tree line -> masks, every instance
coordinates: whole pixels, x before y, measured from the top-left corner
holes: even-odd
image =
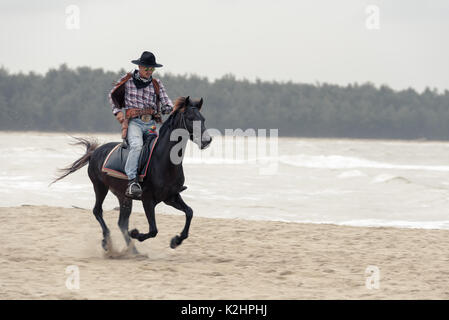
[[[161,79],[170,97],[174,101],[178,96],[204,97],[203,113],[207,127],[219,129],[223,134],[225,128],[237,129],[278,128],[280,136],[370,138],[393,139],[432,139],[449,140],[449,91],[440,92],[426,88],[421,94],[411,88],[397,92],[386,86],[377,87],[370,83],[341,86],[324,83],[306,84],[289,82],[237,80],[233,75],[226,75],[214,81],[195,75],[180,75],[166,74],[159,76],[156,71],[155,76]],[[113,116],[107,96],[115,83],[126,71],[122,69],[117,72],[81,67],[72,69],[62,64],[58,69],[51,69],[44,75],[29,73],[10,74],[5,68],[0,68],[0,130],[25,130],[74,132],[120,132],[119,125]]]

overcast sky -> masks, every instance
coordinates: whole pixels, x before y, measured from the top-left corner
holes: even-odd
[[[144,50],[152,51],[164,66],[159,72],[169,72],[177,74],[196,74],[214,79],[230,72],[238,78],[286,81],[305,83],[324,82],[343,85],[370,81],[377,85],[386,84],[395,89],[414,88],[420,91],[427,86],[441,90],[449,89],[449,1],[445,0],[369,0],[313,0],[307,1],[267,0],[173,0],[143,1],[100,0],[96,1],[78,0],[0,0],[0,64],[11,72],[32,71],[43,73],[66,62],[69,67],[86,66],[116,71],[122,68],[130,70],[134,67],[129,60],[137,59]],[[68,5],[79,7],[79,28],[77,28],[76,12]]]

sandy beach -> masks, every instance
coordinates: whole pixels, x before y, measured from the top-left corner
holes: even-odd
[[[136,245],[141,254],[136,256],[121,252],[125,245],[117,226],[118,211],[107,211],[103,214],[112,234],[115,252],[108,255],[100,247],[101,234],[99,225],[89,209],[25,206],[0,208],[0,244],[0,299],[449,299],[449,231],[445,230],[352,227],[318,224],[308,224],[232,219],[215,219],[194,217],[189,238],[175,250],[169,249],[169,239],[183,228],[184,216],[157,213],[159,236]],[[376,266],[379,271],[379,288],[366,288],[367,266]],[[79,271],[79,289],[69,290],[66,285],[67,278],[73,274],[65,271],[68,266],[76,266]],[[143,213],[133,213],[130,220],[130,229],[136,227],[143,231],[148,227]]]

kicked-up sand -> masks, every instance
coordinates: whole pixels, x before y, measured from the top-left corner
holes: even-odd
[[[175,250],[169,248],[170,239],[181,231],[184,224],[184,216],[157,213],[158,235],[141,243],[134,242],[141,254],[134,256],[126,252],[124,240],[117,226],[118,211],[106,211],[103,216],[111,230],[114,250],[105,254],[101,247],[101,230],[90,209],[66,208],[40,206],[0,207],[0,299],[449,299],[449,230],[350,227],[333,225],[292,223],[230,219],[193,218],[189,238]],[[148,224],[143,213],[133,212],[130,221],[130,229],[137,227],[142,232],[147,232]]]

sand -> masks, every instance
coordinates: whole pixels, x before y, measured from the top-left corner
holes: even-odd
[[[106,255],[100,246],[101,236],[100,227],[90,210],[85,209],[38,206],[0,207],[0,299],[449,299],[449,230],[350,227],[319,224],[306,224],[234,219],[214,219],[194,217],[189,238],[175,250],[168,248],[171,237],[180,232],[184,224],[184,216],[164,214],[157,211],[158,236],[136,245],[141,255],[120,254]],[[115,249],[118,253],[126,246],[117,225],[118,211],[105,211],[105,219],[111,231]],[[366,286],[367,266],[376,266],[379,271],[379,288]],[[146,217],[141,213],[132,213],[129,229],[136,227],[143,231],[147,229]],[[70,265],[79,269],[79,289],[73,288],[73,269],[65,270]]]

